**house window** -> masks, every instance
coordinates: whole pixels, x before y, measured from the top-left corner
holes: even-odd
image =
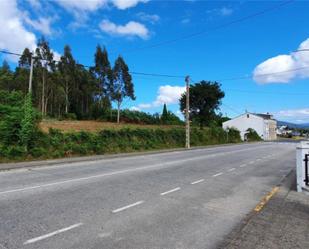
[[[249,114],[247,114],[247,118],[249,118]]]

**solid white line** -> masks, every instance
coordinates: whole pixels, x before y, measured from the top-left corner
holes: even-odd
[[[221,171],[220,173],[218,173],[212,176],[215,177],[219,176],[223,174]]]
[[[80,226],[84,224],[82,223],[79,223],[75,224],[71,226],[57,230],[53,232],[31,239],[27,240],[24,244],[25,245],[37,242],[38,241],[48,238],[61,233],[71,230]]]
[[[229,172],[236,170],[234,169],[236,168],[232,168],[227,171]]]
[[[173,192],[180,190],[180,187],[179,187],[172,189],[168,191],[161,193],[160,194],[161,196],[166,195]]]
[[[200,183],[204,181],[204,179],[202,179],[192,182],[191,183],[192,185]]]
[[[155,168],[161,168],[166,166],[178,164],[196,160],[208,158],[215,155],[218,156],[224,154],[220,152],[212,155],[206,155],[202,156],[172,161],[171,162],[159,163],[149,166],[140,167],[136,168],[132,168],[124,170],[122,170],[106,173],[95,175],[90,176],[86,177],[76,178],[60,181],[45,184],[26,187],[24,188],[19,188],[0,192],[0,195],[31,190],[45,187],[49,187],[59,185],[75,182],[87,180],[92,179],[121,174],[137,171],[147,170]],[[257,149],[255,148],[249,148],[251,149],[234,150],[236,151],[226,152],[226,153],[230,154],[234,154],[234,153],[253,150]]]
[[[142,204],[144,201],[139,201],[137,202],[132,204],[119,208],[112,211],[112,213],[117,213],[125,210],[138,205]]]

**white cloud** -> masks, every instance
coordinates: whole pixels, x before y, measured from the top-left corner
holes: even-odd
[[[136,110],[148,109],[156,107],[161,106],[164,104],[168,104],[169,105],[174,104],[178,104],[181,96],[185,91],[186,88],[182,86],[177,86],[163,85],[165,86],[160,86],[158,90],[156,99],[153,102],[149,103],[143,103],[136,106],[131,107]]]
[[[50,34],[52,31],[50,26],[51,20],[45,20],[44,18],[40,18],[36,21],[29,18],[27,13],[22,11],[18,8],[16,0],[5,0],[0,2],[0,48],[6,50],[17,53],[22,53],[25,48],[28,48],[32,51],[34,51],[36,47],[36,43],[37,39],[35,34],[27,29],[26,23],[27,24],[35,29],[40,31],[44,34]],[[16,56],[7,56],[8,59],[14,62],[17,62],[19,58]],[[55,59],[60,59],[60,54],[52,49]]]
[[[154,103],[157,106],[165,104],[175,104],[179,103],[179,100],[181,96],[185,91],[186,88],[182,86],[174,86],[166,85],[164,86],[160,86],[158,91],[158,95]]]
[[[258,65],[254,70],[253,74],[253,78],[256,82],[261,84],[276,83],[288,83],[293,80],[299,78],[309,78],[309,51],[304,51],[302,52],[293,52],[289,54],[285,55],[279,55],[266,60]],[[298,50],[309,49],[309,38],[302,42],[298,48]]]
[[[303,109],[298,109],[282,110],[276,113],[275,114],[276,118],[280,120],[280,119],[289,121],[294,122],[302,123],[307,122],[309,122],[309,108],[301,108]]]
[[[51,25],[54,20],[53,19],[49,17],[47,18],[41,17],[37,20],[33,20],[27,16],[25,18],[25,22],[33,28],[38,31],[45,35],[49,36],[52,35],[53,31]]]
[[[56,51],[52,49],[51,50],[53,54],[55,62],[56,61],[60,61],[62,55]]]
[[[108,1],[106,0],[82,0],[78,1],[72,0],[55,0],[58,4],[64,8],[69,11],[94,11],[102,7],[107,5]]]
[[[66,9],[66,10],[71,11],[95,11],[103,7],[107,7],[109,3],[117,8],[122,10],[136,6],[139,2],[145,3],[149,1],[147,0],[78,0],[80,1],[74,0],[55,0],[58,4]]]
[[[0,1],[0,48],[3,49],[13,51],[19,53],[21,53],[27,46],[30,50],[34,50],[36,46],[36,38],[35,34],[27,30],[23,23],[22,16],[23,18],[23,13],[18,9],[16,0],[11,0],[9,1]],[[16,57],[7,57],[11,60],[16,61],[19,59]]]
[[[135,6],[139,3],[142,2],[140,3],[145,3],[149,1],[150,0],[111,0],[112,4],[118,8],[123,10],[124,9],[130,8]]]
[[[136,14],[138,15],[137,16],[140,20],[152,23],[153,24],[159,21],[160,20],[160,16],[159,16],[155,14],[148,14],[144,12],[140,12]]]
[[[114,35],[125,36],[129,36],[134,37],[132,36],[137,36],[143,39],[147,39],[149,36],[149,31],[143,24],[133,21],[131,21],[124,25],[118,25],[106,19],[101,22],[99,26],[102,31],[109,34]]]
[[[129,110],[136,111],[141,111],[141,109],[135,106],[133,106],[129,108],[131,109]]]

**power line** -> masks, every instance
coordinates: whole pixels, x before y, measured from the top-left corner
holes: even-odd
[[[254,77],[258,78],[261,77],[265,77],[273,75],[286,73],[291,72],[298,71],[306,69],[309,69],[309,66],[305,66],[307,67],[301,67],[288,70],[281,71],[270,73],[262,74],[258,74],[247,76],[234,77],[228,78],[218,79],[217,81],[221,82],[224,81],[232,81],[236,80],[251,79]]]
[[[174,78],[181,78],[181,79],[185,78],[185,76],[175,75],[162,74],[150,73],[146,73],[140,72],[130,71],[131,74],[138,75],[146,76],[157,77]],[[17,56],[21,57],[23,55],[21,54],[4,50],[0,50],[0,53],[2,53]],[[81,66],[87,68],[91,68],[94,66],[90,66],[79,63],[76,63],[76,65]],[[44,59],[37,57],[33,57],[33,58],[41,60],[46,60]],[[55,62],[61,62],[58,60],[52,60]]]
[[[292,93],[288,92],[275,92],[259,91],[254,91],[238,89],[224,89],[227,91],[231,91],[243,93],[256,94],[266,94],[283,95],[291,95],[295,96],[300,95],[306,96],[309,95],[309,93],[296,93],[290,92]]]
[[[226,104],[222,103],[222,106],[224,106],[228,109],[229,109],[235,113],[237,114],[241,114],[243,113],[230,106]]]
[[[276,5],[254,13],[232,21],[215,27],[208,30],[204,30],[199,32],[189,34],[176,38],[156,43],[151,45],[133,49],[122,51],[125,53],[132,52],[140,50],[145,50],[145,49],[158,47],[177,42],[177,41],[189,39],[204,34],[208,34],[214,31],[222,29],[238,23],[241,23],[246,21],[276,10],[277,10],[295,1],[296,0],[285,0],[287,1],[283,1]]]
[[[280,71],[271,73],[263,74],[259,74],[247,76],[234,77],[218,79],[214,81],[222,82],[227,81],[233,81],[240,80],[251,79],[254,77],[258,78],[281,74],[290,72],[303,70],[308,69],[309,69],[309,66],[305,67],[301,67],[288,70]],[[130,73],[139,76],[157,77],[170,78],[177,78],[181,79],[185,78],[185,76],[177,75],[164,74],[150,73],[138,72],[134,71],[130,71]],[[309,94],[303,93],[292,93],[266,92],[250,91],[235,89],[229,89],[230,91],[234,91],[250,93],[261,93],[272,94],[293,95],[307,95]],[[21,54],[13,52],[2,50],[0,50],[0,54],[1,53],[17,56],[22,56]],[[84,65],[77,62],[76,66],[77,65],[87,68],[92,68],[93,66]],[[193,84],[200,82],[201,81],[193,81]],[[36,57],[32,57],[41,60],[46,60]],[[53,61],[57,62],[61,61],[55,60]]]
[[[159,77],[174,78],[179,78],[184,79],[185,77],[186,76],[175,75],[159,74],[152,73],[148,73],[134,72],[130,71],[131,74],[140,75],[146,76]]]

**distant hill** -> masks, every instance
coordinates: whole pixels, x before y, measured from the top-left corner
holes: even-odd
[[[302,129],[306,128],[308,129],[309,127],[309,123],[297,124],[284,121],[277,121],[277,125],[280,126],[287,126],[291,128],[297,128]]]

